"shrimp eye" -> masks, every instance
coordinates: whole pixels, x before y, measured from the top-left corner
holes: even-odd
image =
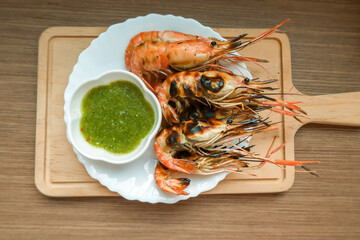
[[[190,119],[195,120],[199,117],[199,114],[198,113],[194,111],[194,113],[193,111],[190,115]]]
[[[246,78],[243,80],[245,84],[248,84],[250,81],[250,79],[248,78]]]
[[[211,44],[213,46],[215,46],[217,44],[216,41],[212,41]]]

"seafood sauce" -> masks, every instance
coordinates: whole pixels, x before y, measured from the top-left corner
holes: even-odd
[[[82,101],[82,116],[80,122],[80,129],[86,141],[95,146],[100,147],[112,153],[121,154],[128,153],[136,149],[143,139],[151,130],[155,121],[155,114],[153,109],[149,102],[145,99],[143,94],[139,88],[134,84],[127,81],[123,81],[119,80],[106,85],[96,87],[90,90],[85,96]]]

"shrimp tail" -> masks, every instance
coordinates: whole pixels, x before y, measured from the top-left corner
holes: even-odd
[[[173,124],[177,123],[181,122],[180,121],[177,114],[173,108],[167,104],[165,103],[166,104],[161,104],[162,112],[165,119],[168,123],[173,123]]]
[[[158,162],[156,167],[155,169],[155,173],[154,175],[156,183],[162,190],[173,194],[180,195],[186,195],[190,194],[186,192],[183,190],[186,189],[189,185],[191,180],[187,178],[171,178],[171,175],[172,171],[164,166],[159,162]]]
[[[180,121],[178,117],[178,115],[173,107],[168,104],[168,99],[166,95],[166,90],[161,86],[163,85],[159,85],[156,89],[158,101],[159,101],[162,111],[163,116],[168,123],[179,123]]]
[[[165,185],[162,189],[165,191],[179,195],[188,195],[189,193],[182,190],[185,189],[190,183],[190,179],[186,178],[176,178],[174,179],[164,180],[163,183]]]

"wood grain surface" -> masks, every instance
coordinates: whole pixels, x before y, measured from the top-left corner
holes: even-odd
[[[22,1],[0,0],[0,239],[241,239],[360,239],[360,171],[358,166],[360,153],[360,128],[313,124],[302,127],[295,137],[295,159],[323,161],[315,168],[323,177],[317,178],[307,174],[297,173],[294,186],[287,192],[280,194],[232,195],[205,195],[173,205],[158,204],[154,205],[116,198],[48,198],[39,193],[34,184],[34,169],[37,61],[38,38],[42,31],[51,26],[107,26],[140,15],[151,13],[172,14],[193,18],[210,27],[243,28],[268,28],[288,17],[292,19],[281,29],[288,30],[292,52],[292,74],[294,84],[301,92],[312,95],[360,91],[360,1],[283,1],[279,0],[267,1],[183,1],[179,2],[163,1],[56,1]]]

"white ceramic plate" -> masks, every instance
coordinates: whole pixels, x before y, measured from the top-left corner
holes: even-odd
[[[147,16],[134,18],[121,23],[110,26],[107,31],[101,34],[97,39],[93,40],[89,47],[80,54],[78,61],[71,74],[69,80],[64,96],[65,100],[65,110],[73,91],[82,83],[93,79],[106,71],[117,69],[125,69],[124,56],[126,47],[131,38],[137,34],[144,31],[159,30],[171,30],[198,35],[205,37],[215,37],[221,40],[221,36],[210,28],[204,26],[195,20],[171,15],[148,14]],[[80,162],[84,165],[90,176],[98,181],[110,190],[118,193],[125,198],[129,200],[138,200],[143,202],[158,203],[174,203],[180,200],[184,200],[198,195],[215,187],[220,181],[224,179],[227,173],[223,173],[207,176],[188,175],[191,180],[189,187],[185,190],[191,193],[187,196],[179,196],[164,192],[157,187],[153,175],[157,160],[153,148],[152,143],[143,155],[138,159],[130,163],[121,165],[117,165],[89,159],[82,155],[74,149]],[[243,73],[251,77],[249,72]],[[65,111],[65,122],[67,125],[66,113]]]

